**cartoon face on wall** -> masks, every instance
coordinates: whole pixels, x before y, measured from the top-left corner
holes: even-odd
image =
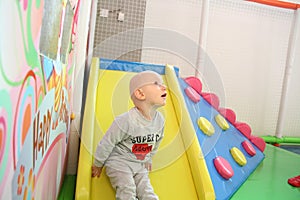
[[[71,108],[70,99],[72,88],[71,81],[74,65],[73,59],[74,43],[76,34],[75,30],[80,2],[80,0],[65,1],[57,0],[48,1],[38,0],[24,0],[18,1],[2,0],[0,6],[0,26],[2,30],[0,34],[0,152],[0,199],[42,199],[46,196],[52,199],[56,199],[61,181],[66,155],[70,122],[69,117]]]

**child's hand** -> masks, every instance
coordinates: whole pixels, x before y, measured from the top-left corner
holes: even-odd
[[[149,172],[152,171],[152,163],[145,163],[145,167]]]
[[[100,177],[100,176],[102,172],[102,168],[104,167],[98,167],[93,165],[92,168],[92,177]]]

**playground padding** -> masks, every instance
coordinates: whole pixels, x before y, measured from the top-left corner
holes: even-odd
[[[154,158],[153,163],[153,169],[150,175],[151,182],[155,191],[162,200],[175,199],[217,199],[213,184],[203,154],[199,145],[194,128],[179,85],[175,69],[169,66],[165,66],[161,68],[156,68],[156,71],[161,74],[168,89],[167,105],[163,107],[160,110],[166,119],[165,136],[157,154]],[[130,71],[130,68],[113,70],[105,67],[100,68],[99,59],[95,58],[91,67],[82,130],[75,199],[115,199],[115,194],[104,171],[100,178],[91,178],[91,168],[93,161],[93,155],[96,146],[112,122],[115,116],[127,111],[133,106],[129,97],[128,84],[131,77],[140,70],[144,70],[148,67],[142,64],[138,65],[136,69]],[[275,199],[280,196],[274,192],[270,192],[269,188],[276,188],[276,191],[282,188],[290,199],[295,199],[300,193],[286,183],[287,179],[300,173],[300,170],[295,169],[295,166],[300,166],[300,160],[298,155],[287,155],[287,163],[293,163],[294,167],[290,166],[285,166],[280,160],[276,160],[277,156],[284,160],[284,156],[285,152],[273,148],[269,145],[267,148],[267,161],[261,162],[255,171],[254,175],[250,175],[249,179],[233,194],[232,199],[248,199],[253,197],[262,198],[259,197],[271,195]],[[270,166],[271,159],[274,159],[275,167]],[[267,177],[268,185],[264,185]],[[257,189],[258,185],[262,185],[261,189]],[[282,168],[281,173],[277,168]],[[270,184],[273,179],[275,184]],[[274,171],[279,174],[270,173]],[[283,168],[290,168],[287,171]]]
[[[185,107],[184,101],[177,83],[175,70],[171,67],[167,67],[161,70],[161,74],[168,89],[168,96],[166,105],[160,109],[166,120],[165,129],[165,136],[157,153],[153,159],[153,168],[150,174],[150,179],[156,193],[162,199],[215,199],[213,187],[199,145],[195,136],[193,125],[188,122],[188,113]],[[76,199],[115,199],[115,194],[104,171],[100,178],[91,178],[91,168],[93,161],[93,155],[96,146],[112,122],[115,116],[125,112],[133,106],[130,100],[128,88],[129,79],[137,72],[124,71],[120,70],[99,69],[99,59],[94,59],[92,64],[88,87],[81,140],[76,189]]]

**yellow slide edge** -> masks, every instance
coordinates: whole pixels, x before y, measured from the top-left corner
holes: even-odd
[[[89,79],[88,83],[87,94],[95,94],[95,95],[87,95],[86,98],[85,108],[81,135],[80,152],[79,151],[78,169],[76,187],[76,196],[75,194],[77,200],[86,200],[90,199],[91,179],[91,168],[93,160],[93,136],[95,127],[95,115],[96,95],[95,93],[97,86],[98,82],[99,70],[99,58],[93,58],[91,66]]]
[[[180,88],[175,71],[173,66],[167,65],[166,68],[166,77],[171,94],[172,101],[173,101],[178,121],[181,131],[183,140],[187,153],[194,182],[198,197],[198,199],[213,200],[216,198],[212,182],[206,164],[204,157],[202,153],[200,145],[197,139],[195,130],[186,106],[185,101]]]

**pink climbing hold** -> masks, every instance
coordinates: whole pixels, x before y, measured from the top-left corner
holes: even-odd
[[[255,155],[256,155],[256,151],[252,145],[251,143],[246,140],[242,142],[242,145],[244,149],[251,157]]]
[[[203,93],[201,94],[204,99],[212,106],[216,109],[218,110],[219,106],[219,100],[218,96],[212,93]]]
[[[202,89],[202,84],[200,80],[198,78],[194,77],[188,77],[184,79],[186,83],[190,86],[199,94],[201,93]]]
[[[219,110],[220,114],[226,118],[230,123],[234,124],[236,121],[236,115],[234,111],[230,109],[226,108],[219,108]]]
[[[227,180],[231,178],[234,174],[234,172],[230,164],[227,160],[220,156],[219,156],[215,158],[213,162],[214,162],[214,165],[217,171],[223,178]]]
[[[250,141],[262,152],[264,152],[266,145],[265,141],[261,138],[260,137],[252,136],[251,135]]]
[[[252,130],[251,131],[251,127],[247,124],[243,122],[237,122],[235,123],[234,124],[234,125],[243,135],[249,139],[250,139]]]
[[[200,100],[200,95],[191,87],[186,87],[188,88],[184,88],[186,89],[184,90],[186,94],[189,98],[190,99],[195,103],[199,102]]]

